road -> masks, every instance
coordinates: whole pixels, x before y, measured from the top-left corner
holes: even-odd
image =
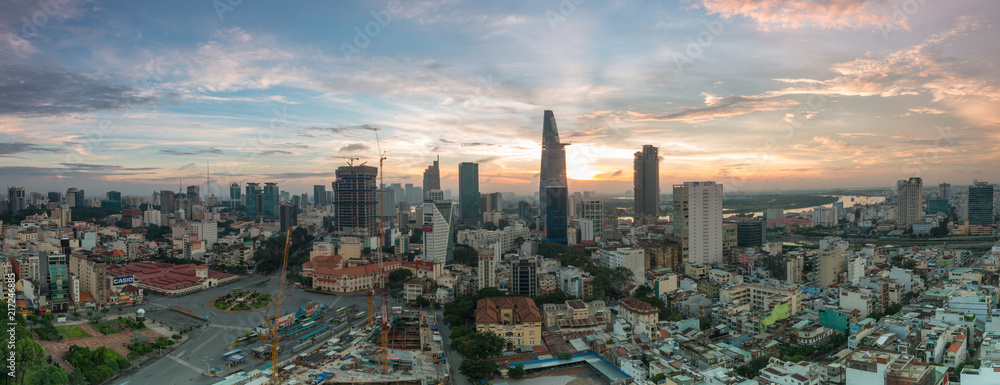
[[[191,310],[198,315],[210,316],[209,324],[188,333],[189,339],[166,356],[158,359],[135,372],[114,381],[114,385],[131,384],[169,385],[176,384],[211,384],[222,379],[206,377],[201,374],[212,368],[221,366],[226,374],[242,370],[248,371],[265,365],[271,361],[248,357],[246,364],[232,368],[226,367],[220,355],[231,349],[230,344],[251,328],[261,325],[264,319],[263,312],[235,313],[212,312],[210,302],[212,298],[239,289],[255,290],[277,295],[280,277],[276,273],[271,276],[250,276],[231,284],[210,289],[183,297],[165,297],[147,294],[145,303],[136,307],[147,309],[165,309],[171,306],[180,306]],[[331,295],[308,292],[290,287],[286,289],[282,304],[282,313],[287,314],[314,301],[324,301],[328,309],[357,305],[363,309],[368,308],[365,294],[341,295]],[[248,286],[267,280],[271,280],[260,288]],[[279,357],[283,359],[291,356],[290,349],[282,349],[287,352]],[[251,348],[256,345],[247,345]]]
[[[458,368],[464,359],[462,357],[458,352],[451,348],[450,333],[451,333],[450,328],[444,321],[443,310],[432,311],[436,316],[442,337],[446,357],[450,364],[450,371],[451,383],[457,385],[473,385],[466,377],[459,372]]]

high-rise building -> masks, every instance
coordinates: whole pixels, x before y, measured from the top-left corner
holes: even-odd
[[[840,247],[833,246],[817,251],[816,262],[818,273],[817,277],[821,288],[826,289],[841,282],[842,274],[846,273],[847,268],[848,256],[846,252]]]
[[[481,194],[479,203],[481,212],[502,211],[502,193],[497,192],[495,193],[491,193]]]
[[[165,215],[176,211],[174,192],[169,190],[161,190],[159,195],[160,203],[160,211]]]
[[[316,208],[320,208],[325,207],[328,203],[326,199],[327,197],[325,185],[314,185],[314,193],[313,197],[314,201],[313,203]]]
[[[765,220],[745,220],[737,222],[737,247],[762,247],[766,242],[766,232],[767,228]]]
[[[391,217],[395,215],[395,201],[394,190],[383,186],[377,192],[377,199],[379,202],[376,208],[376,215],[380,217]]]
[[[444,194],[443,191],[442,191],[438,189],[434,189],[427,192],[427,199],[424,201],[437,202],[435,201],[445,200]]]
[[[454,247],[452,233],[452,209],[453,205],[451,201],[440,200],[433,202],[424,202],[421,209],[422,217],[421,221],[423,234],[423,260],[438,264],[450,263],[453,259]]]
[[[412,183],[406,183],[404,189],[404,194],[405,192],[404,198],[406,201],[412,204],[417,203],[415,202],[414,202],[412,198],[416,195],[415,192],[416,192],[415,187]]]
[[[508,287],[509,294],[530,297],[534,297],[538,295],[538,262],[536,257],[532,256],[511,257],[510,263],[511,281]]]
[[[376,210],[377,200],[376,193],[377,189],[376,178],[379,171],[376,167],[361,165],[357,166],[341,166],[336,171],[336,180],[332,183],[335,201],[334,221],[335,231],[338,235],[368,237],[376,234]]]
[[[109,191],[105,194],[107,195],[107,199],[101,202],[102,208],[106,208],[110,209],[114,211],[119,211],[122,209],[122,205],[121,192],[117,191]]]
[[[526,201],[518,201],[518,214],[519,218],[527,223],[532,216],[531,208],[531,204]]]
[[[548,224],[546,201],[549,187],[558,187],[564,190],[568,188],[566,168],[565,149],[566,143],[560,142],[554,113],[550,110],[545,110],[543,114],[543,131],[540,174],[539,199],[543,228],[547,228]],[[569,210],[564,206],[568,204],[568,199],[553,199],[564,207],[556,208],[555,212],[565,213]],[[564,229],[566,224],[562,223]]]
[[[659,214],[659,167],[658,148],[651,145],[644,145],[641,152],[635,152],[634,163],[634,213],[637,224],[643,223],[642,219],[651,219],[655,221]]]
[[[107,273],[106,271],[107,263],[98,257],[90,255],[89,253],[75,252],[69,256],[69,273],[73,274],[79,281],[79,292],[89,292],[93,297],[95,302],[98,306],[102,306],[107,303]]]
[[[69,188],[66,193],[65,197],[66,201],[66,205],[71,208],[76,207],[76,195],[79,191],[75,188]]]
[[[907,180],[901,180],[897,181],[897,196],[896,219],[895,223],[897,229],[910,229],[914,223],[920,222],[923,216],[922,195],[922,179],[917,177],[912,177]]]
[[[674,228],[673,233],[680,243],[681,262],[705,265],[717,264],[723,262],[723,239],[722,218],[723,186],[712,181],[703,182],[686,182],[681,185],[673,185],[673,220]]]
[[[949,201],[946,199],[928,199],[928,214],[937,214],[935,213],[949,214]]]
[[[230,201],[236,202],[240,202],[242,198],[240,183],[235,182],[230,184]]]
[[[481,214],[479,210],[479,201],[480,197],[479,186],[479,169],[477,163],[467,162],[459,163],[459,200],[461,219],[462,225],[478,225],[481,221]]]
[[[280,189],[276,183],[266,182],[262,192],[262,206],[261,217],[270,220],[276,220],[280,219],[279,205],[280,201]]]
[[[582,218],[585,220],[590,220],[593,224],[593,230],[595,239],[603,239],[603,229],[604,225],[603,222],[604,214],[603,201],[598,199],[584,199],[582,202]]]
[[[298,214],[298,209],[295,205],[289,204],[282,204],[279,206],[280,224],[280,230],[282,233],[286,232],[289,228],[293,228],[298,226],[297,214]]]
[[[27,204],[25,194],[25,187],[8,187],[8,209],[10,212],[15,213],[26,208]]]
[[[54,203],[58,204],[62,203],[62,193],[60,192],[48,192],[48,202],[50,203]]]
[[[66,254],[58,253],[39,252],[39,269],[43,276],[40,284],[48,296],[49,306],[49,310],[55,312],[64,312],[68,310],[70,299],[70,278],[68,270],[67,258]],[[69,239],[63,239],[62,242],[64,249],[68,249]]]
[[[970,225],[974,225],[991,227],[994,223],[993,203],[994,199],[994,188],[986,182],[977,182],[974,185],[970,186],[968,192],[968,220]]]
[[[393,183],[389,186],[394,192],[394,196],[397,201],[392,203],[397,203],[402,202],[406,200],[405,190],[400,183]]]
[[[939,192],[941,200],[942,199],[948,200],[950,195],[950,189],[951,185],[948,183],[943,183],[939,184],[939,186],[940,191]]]
[[[262,192],[259,183],[254,183],[247,183],[245,188],[244,203],[247,219],[252,221],[261,217],[263,210],[263,199]]]
[[[79,189],[75,195],[75,203],[76,207],[87,207],[86,201],[85,190],[81,189]]]
[[[439,157],[423,172],[423,199],[426,200],[428,192],[432,190],[440,190],[440,178]]]
[[[547,223],[545,229],[546,241],[568,245],[568,236],[567,232],[568,224],[567,208],[568,204],[568,189],[564,186],[549,185],[546,189],[544,197],[545,206],[545,215]]]
[[[196,205],[201,204],[200,189],[200,185],[191,185],[187,187],[186,199],[187,197],[191,201],[192,205]]]

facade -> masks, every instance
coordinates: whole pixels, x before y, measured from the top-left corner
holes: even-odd
[[[479,224],[482,217],[479,210],[479,200],[480,196],[479,185],[479,168],[477,163],[467,162],[459,163],[459,201],[461,220],[462,225],[474,226]]]
[[[321,208],[325,207],[328,203],[327,198],[327,193],[325,185],[313,185],[313,205],[317,208]]]
[[[244,205],[247,219],[252,220],[260,218],[263,212],[263,200],[262,191],[258,183],[247,183],[245,188]]]
[[[500,257],[488,252],[481,252],[478,257],[477,282],[477,289],[482,289],[486,287],[497,287],[497,262]]]
[[[878,293],[870,289],[854,287],[855,288],[841,288],[839,304],[840,309],[846,312],[851,312],[855,310],[859,311],[859,317],[863,319],[868,317],[872,313],[880,310],[880,300],[878,297]]]
[[[80,285],[79,292],[88,292],[91,297],[97,306],[103,306],[108,302],[107,293],[108,285],[107,264],[103,260],[84,253],[72,253],[69,259],[69,272],[79,280]]]
[[[480,299],[477,303],[476,310],[476,330],[480,332],[490,331],[506,340],[506,350],[513,350],[518,347],[530,347],[543,344],[542,333],[543,318],[540,310],[531,298],[523,297],[492,297]]]
[[[283,233],[287,231],[288,229],[298,227],[298,207],[294,205],[290,204],[281,204],[279,207],[280,227],[280,231]]]
[[[762,247],[766,242],[766,229],[767,231],[766,221],[762,220],[748,220],[737,222],[737,247]]]
[[[581,214],[582,219],[591,221],[593,229],[593,234],[594,240],[603,239],[603,231],[604,223],[603,225],[604,212],[603,201],[596,199],[583,199],[581,206]]]
[[[586,299],[593,295],[592,276],[581,268],[571,267],[565,267],[555,272],[557,289],[566,295],[571,295],[579,298]]]
[[[923,218],[922,193],[922,178],[913,177],[906,180],[901,180],[897,181],[897,189],[896,228],[904,230],[910,229],[913,224],[918,222]]]
[[[124,277],[133,276],[135,286],[142,289],[168,296],[177,296],[189,294],[209,288],[218,286],[237,281],[240,276],[209,270],[207,266],[190,264],[176,265],[164,263],[130,262],[126,266],[107,268],[107,276],[113,277],[112,286],[114,286],[114,277]]]
[[[686,182],[682,185],[673,185],[673,209],[674,227],[673,234],[679,240],[681,261],[705,265],[718,264],[723,261],[723,240],[722,217],[723,185],[710,181],[705,182]]]
[[[276,220],[280,219],[279,203],[280,201],[280,191],[278,186],[276,183],[266,182],[261,195],[262,197],[262,208],[261,215],[264,219],[271,220]]]
[[[586,331],[598,328],[603,329],[611,319],[609,310],[603,301],[599,301],[585,302],[581,300],[568,300],[564,303],[560,304],[544,304],[542,310],[545,321],[543,326],[547,329],[557,327],[560,332]]]
[[[8,210],[13,213],[15,213],[26,208],[27,204],[24,187],[8,187]]]
[[[440,157],[434,160],[432,164],[426,168],[423,174],[423,183],[422,187],[423,193],[423,199],[427,200],[428,198],[427,194],[432,190],[440,190],[440,170],[439,163]]]
[[[816,258],[816,267],[818,271],[818,279],[820,287],[824,289],[841,282],[841,274],[845,273],[847,268],[847,254],[843,249],[834,246],[818,251]]]
[[[968,194],[968,221],[970,225],[992,227],[994,223],[993,203],[994,197],[993,187],[985,182],[976,182],[975,185],[969,187]]]
[[[656,324],[659,320],[659,309],[649,303],[630,297],[620,301],[620,315],[625,321],[632,325],[635,330],[652,334],[651,333],[655,330]]]
[[[567,232],[568,224],[568,214],[566,210],[568,206],[568,189],[564,186],[557,186],[551,185],[546,188],[546,193],[544,196],[545,203],[544,208],[546,225],[545,230],[545,239],[550,242],[559,243],[565,245],[568,243],[568,236]]]
[[[645,283],[645,251],[640,248],[618,248],[614,250],[601,250],[601,257],[602,264],[613,269],[619,267],[623,267],[631,271],[633,275],[632,284],[640,285]]]
[[[352,236],[368,237],[376,234],[376,207],[377,203],[376,190],[376,180],[378,168],[369,166],[360,165],[358,166],[341,166],[336,171],[336,179],[333,183],[333,188],[335,201],[334,216],[335,234],[343,236]]]
[[[452,209],[453,205],[451,201],[437,201],[435,202],[425,202],[422,207],[423,255],[423,260],[438,264],[450,263],[453,259],[454,246],[451,235],[451,223],[453,219]]]
[[[935,213],[948,214],[949,212],[949,201],[946,199],[930,199],[928,202],[928,214],[937,214]]]
[[[539,262],[536,257],[522,256],[520,257],[510,256],[510,282],[508,285],[508,292],[512,295],[517,295],[529,297],[535,297],[538,295],[539,281]]]
[[[234,182],[230,184],[230,188],[229,193],[230,197],[230,201],[235,202],[241,202],[242,200],[241,188],[239,183]]]
[[[539,200],[543,229],[547,229],[548,225],[547,196],[550,187],[568,189],[565,155],[565,148],[568,144],[560,142],[558,131],[554,114],[551,110],[545,110],[543,114],[543,125],[541,159],[540,171]],[[555,209],[553,213],[567,213],[568,209],[564,206]],[[560,200],[555,198],[554,203],[564,205],[568,204],[568,198]]]
[[[640,219],[645,218],[652,218],[654,222],[659,214],[659,167],[658,148],[651,145],[644,145],[641,152],[635,152],[634,163],[633,189],[634,193],[634,214],[636,218],[636,223],[640,223]]]
[[[813,210],[813,221],[815,226],[819,226],[830,227],[838,225],[838,220],[837,209],[832,207],[818,207]]]
[[[314,270],[310,276],[313,278],[313,289],[337,293],[349,293],[358,292],[370,289],[377,279],[380,274],[387,274],[402,267],[401,262],[395,261],[385,262],[338,269],[324,268],[318,268]]]
[[[193,205],[201,204],[200,186],[196,185],[187,186],[186,193],[186,198],[190,200]]]

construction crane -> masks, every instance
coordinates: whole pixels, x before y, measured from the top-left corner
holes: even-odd
[[[385,212],[383,194],[383,189],[380,188],[378,202],[381,207],[377,231],[376,255],[378,256],[378,260],[379,268],[376,272],[376,281],[379,281],[382,290],[381,295],[381,311],[382,315],[380,332],[381,346],[382,374],[389,375],[388,358],[388,303],[386,295],[386,276],[383,269],[384,260],[381,245],[384,236],[383,229]],[[383,186],[383,180],[384,174],[383,163],[386,158],[380,147],[380,143],[377,131],[375,131],[376,142],[379,155],[379,166],[378,170],[379,186]]]
[[[279,371],[279,349],[278,320],[281,315],[280,309],[283,298],[283,291],[285,284],[285,278],[287,274],[287,268],[289,251],[291,240],[291,227],[286,233],[286,240],[280,275],[280,282],[278,294],[278,298],[274,318],[269,320],[265,315],[265,321],[268,325],[268,329],[265,333],[261,334],[261,339],[266,343],[270,343],[271,347],[272,368],[272,379],[271,384],[276,385],[281,383],[281,379]]]

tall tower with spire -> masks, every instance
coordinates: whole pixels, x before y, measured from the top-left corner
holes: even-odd
[[[558,242],[566,243],[566,234],[567,220],[566,216],[568,201],[566,197],[568,191],[565,147],[567,143],[560,143],[554,112],[545,109],[543,119],[543,131],[541,159],[539,200],[542,223],[546,232],[546,238]]]
[[[423,199],[426,200],[429,198],[429,192],[432,190],[440,190],[440,177],[439,156],[432,162],[434,163],[426,168],[423,175]]]

